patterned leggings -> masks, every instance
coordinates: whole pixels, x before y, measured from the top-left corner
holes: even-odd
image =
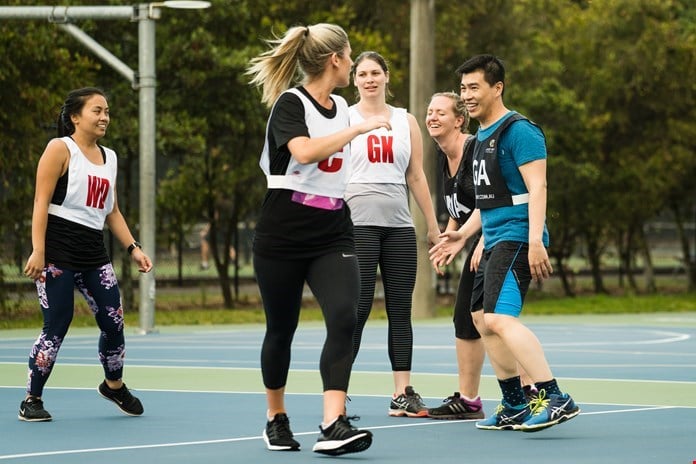
[[[416,280],[417,252],[416,234],[413,227],[354,226],[354,233],[360,271],[361,289],[357,317],[357,324],[353,339],[354,359],[357,355],[360,347],[363,330],[371,311],[375,292],[377,266],[379,265],[384,289],[386,310],[388,319],[388,353],[393,371],[411,371],[413,340],[411,317],[412,307],[412,296]]]
[[[47,266],[36,284],[44,321],[43,329],[33,346],[29,358],[29,376],[27,391],[30,395],[41,396],[45,385],[56,361],[58,353],[72,320],[74,312],[74,291],[75,287],[83,295],[94,315],[101,332],[99,340],[99,359],[103,366],[106,379],[117,380],[122,377],[125,349],[123,313],[119,288],[112,265],[108,263],[96,269],[78,272],[59,268],[51,264]]]

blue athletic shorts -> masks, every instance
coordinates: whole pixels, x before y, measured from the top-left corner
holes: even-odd
[[[528,259],[528,243],[507,241],[498,243],[492,248],[484,252],[479,270],[475,276],[472,294],[472,313],[482,309],[487,313],[501,314],[518,317],[521,312],[523,303],[531,281],[531,274]]]

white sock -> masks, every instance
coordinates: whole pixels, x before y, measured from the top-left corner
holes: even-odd
[[[325,430],[335,423],[338,419],[338,417],[336,418],[327,424],[323,423],[323,421],[321,425],[323,431],[324,430]]]

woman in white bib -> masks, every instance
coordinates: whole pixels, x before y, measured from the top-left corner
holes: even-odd
[[[301,448],[290,428],[284,397],[290,363],[291,344],[298,322],[305,282],[320,304],[324,316],[327,333],[320,361],[320,370],[323,386],[323,418],[318,439],[313,448],[315,452],[334,455],[363,451],[372,444],[372,432],[353,428],[345,414],[345,403],[352,363],[352,339],[359,288],[359,279],[350,212],[343,199],[350,168],[350,141],[357,135],[376,128],[390,128],[388,118],[373,117],[356,126],[349,126],[348,106],[343,98],[332,93],[335,88],[348,86],[352,63],[350,42],[344,30],[332,24],[291,27],[282,38],[269,41],[273,48],[251,60],[249,71],[253,83],[262,88],[262,101],[271,107],[260,164],[267,180],[268,190],[261,209],[253,243],[254,267],[266,315],[266,330],[261,353],[261,366],[267,401],[267,420],[263,435],[267,448],[276,451],[295,451]],[[290,88],[298,69],[303,77],[299,86]]]

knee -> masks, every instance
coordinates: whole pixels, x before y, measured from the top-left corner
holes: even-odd
[[[486,325],[486,324],[483,310],[480,310],[472,313],[472,317],[474,325],[478,332],[483,336],[491,334]]]
[[[483,321],[484,329],[487,334],[501,336],[504,332],[508,326],[508,324],[513,318],[506,316],[491,313],[487,314],[484,314],[482,319]]]

